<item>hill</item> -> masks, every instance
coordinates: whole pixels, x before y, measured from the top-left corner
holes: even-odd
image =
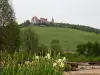
[[[67,28],[53,27],[32,27],[37,33],[39,35],[40,43],[45,44],[49,46],[50,41],[53,39],[59,39],[60,42],[62,47],[67,50],[70,50],[75,51],[76,50],[76,46],[79,44],[84,43],[90,41],[94,42],[95,41],[99,41],[100,43],[100,34],[92,33],[93,32],[89,33],[91,32],[86,32],[74,29]],[[22,28],[23,31],[25,28]]]

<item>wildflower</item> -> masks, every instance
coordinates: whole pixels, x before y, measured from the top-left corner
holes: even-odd
[[[57,64],[58,63],[53,63],[53,67],[55,67]]]
[[[25,63],[27,66],[30,62],[29,61],[25,61]]]
[[[1,63],[3,67],[5,63],[5,62],[6,61],[2,61]]]
[[[36,62],[33,61],[30,63],[34,64]]]
[[[47,56],[43,57],[46,58],[47,58]]]
[[[9,64],[7,64],[7,69],[9,66]]]
[[[60,53],[57,54],[60,55]]]
[[[63,61],[67,60],[66,59],[66,57],[63,57]]]
[[[39,59],[39,56],[34,57],[37,59]]]
[[[61,62],[60,67],[63,68],[64,67],[64,63]]]
[[[22,65],[18,64],[18,68],[19,67]]]
[[[61,58],[60,60],[59,58],[57,62],[59,63],[62,62]]]
[[[49,59],[51,58],[49,52],[47,55],[48,60]]]

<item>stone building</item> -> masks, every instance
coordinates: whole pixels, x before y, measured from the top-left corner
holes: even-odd
[[[47,20],[49,19],[43,18],[38,19],[36,16],[34,16],[31,21],[32,24],[50,24],[50,23],[54,24],[54,20],[53,17],[51,22],[49,21]]]

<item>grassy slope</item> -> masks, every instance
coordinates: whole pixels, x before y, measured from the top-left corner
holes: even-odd
[[[88,41],[99,41],[100,43],[100,35],[98,35],[94,33],[90,33],[77,30],[73,29],[66,28],[52,27],[32,27],[38,34],[39,35],[40,43],[41,43],[45,44],[49,46],[50,41],[53,39],[59,39],[62,46],[63,47],[68,50],[73,50],[73,52],[76,48],[77,44],[84,43]]]

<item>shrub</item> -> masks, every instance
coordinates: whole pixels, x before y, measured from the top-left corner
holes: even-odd
[[[91,43],[93,42],[88,42],[84,44],[81,44],[77,45],[77,52],[81,55],[82,54],[86,56],[92,56],[93,57],[100,56],[99,54],[100,52],[100,44],[97,42]]]
[[[39,41],[38,36],[34,30],[33,30],[29,27],[27,28],[26,28],[21,36],[22,36],[22,40],[23,50],[26,50],[29,54],[29,52],[36,53],[38,52]]]
[[[100,45],[97,41],[93,43],[93,47],[91,48],[93,48],[92,53],[93,56],[100,56]]]
[[[5,27],[1,26],[0,27],[0,51],[4,51],[5,49],[5,41],[6,43],[5,39],[6,41],[5,35],[6,37],[5,31]]]
[[[62,53],[62,50],[59,40],[52,40],[50,44],[50,48],[52,53]]]
[[[6,41],[5,39],[6,43],[6,51],[10,53],[12,53],[16,51],[19,51],[20,43],[21,42],[20,39],[20,29],[17,23],[13,21],[11,22],[6,26],[5,30],[6,36]]]
[[[48,51],[48,47],[46,45],[42,44],[39,46],[39,55],[43,55],[44,56]]]

